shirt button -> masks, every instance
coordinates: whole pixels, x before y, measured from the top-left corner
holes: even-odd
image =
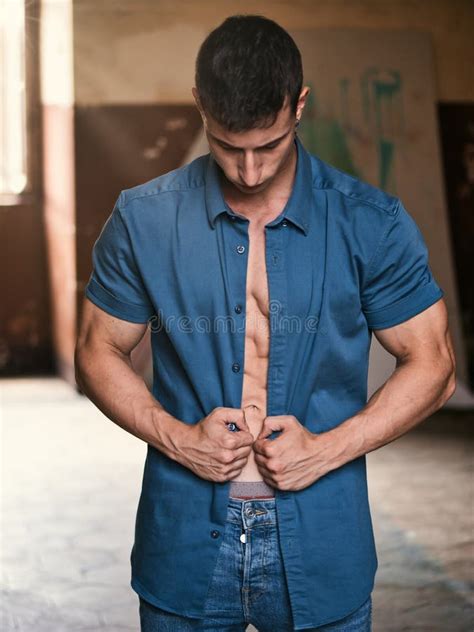
[[[286,226],[285,227],[287,226],[287,221],[285,220],[282,221],[282,226]]]
[[[245,246],[243,245],[238,245],[236,249],[239,254],[241,254],[245,252]]]
[[[246,513],[247,516],[252,517],[255,515],[255,510],[251,508],[248,508],[245,513]]]
[[[230,215],[231,220],[234,221],[236,220],[236,216],[234,215]]]
[[[239,372],[240,370],[240,365],[238,363],[234,363],[232,366],[232,370],[235,372]]]
[[[215,530],[211,531],[211,537],[215,539],[219,537],[220,536],[220,532],[218,530]]]
[[[239,314],[242,312],[242,306],[239,304],[234,307],[234,311]]]

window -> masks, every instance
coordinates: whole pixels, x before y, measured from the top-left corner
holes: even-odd
[[[24,0],[3,0],[0,4],[0,158],[0,195],[18,195],[27,189],[28,179],[27,175],[26,84],[25,35],[25,7]]]

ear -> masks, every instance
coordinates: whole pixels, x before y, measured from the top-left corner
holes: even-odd
[[[199,94],[195,86],[192,89],[192,93],[194,97],[196,105],[201,115],[204,125],[206,124],[206,118],[200,99]]]
[[[304,86],[300,94],[297,105],[296,112],[296,116],[298,123],[301,118],[306,102],[306,100],[310,91],[310,87],[308,86]]]

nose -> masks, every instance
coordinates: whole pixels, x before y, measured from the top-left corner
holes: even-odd
[[[245,185],[250,187],[258,184],[260,177],[260,166],[259,162],[254,153],[249,151],[244,153],[240,167],[239,174],[241,179]]]

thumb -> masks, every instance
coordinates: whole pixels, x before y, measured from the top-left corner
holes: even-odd
[[[277,416],[267,416],[264,420],[263,426],[257,438],[260,439],[264,438],[270,435],[273,431],[284,430],[285,426],[284,418]]]

